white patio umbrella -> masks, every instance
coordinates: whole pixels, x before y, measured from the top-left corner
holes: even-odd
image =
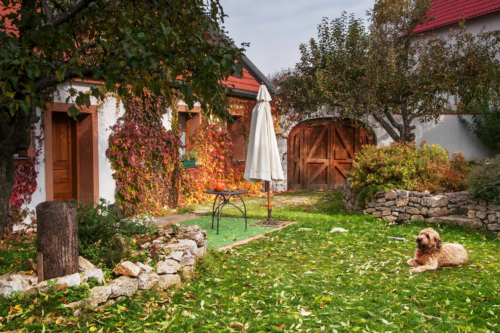
[[[271,97],[265,85],[261,85],[257,97],[257,103],[252,112],[251,124],[244,176],[245,179],[253,183],[264,181],[268,181],[268,221],[272,221],[271,215],[270,184],[271,180],[278,181],[283,181],[284,177],[279,155],[278,147],[271,114],[271,109],[270,105]]]

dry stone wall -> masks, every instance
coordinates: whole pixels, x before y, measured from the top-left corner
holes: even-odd
[[[500,235],[500,204],[486,202],[485,200],[474,200],[468,198],[468,192],[459,192],[439,194],[433,194],[428,191],[423,192],[400,190],[379,191],[369,199],[365,199],[366,207],[360,208],[358,198],[361,191],[351,189],[351,180],[348,179],[344,187],[344,194],[343,199],[346,210],[376,217],[388,222],[404,222],[408,223],[421,220],[459,225],[474,228],[485,228]]]
[[[181,286],[181,276],[188,279],[193,277],[196,261],[204,256],[207,250],[207,235],[205,230],[201,230],[197,225],[186,226],[182,225],[176,231],[171,225],[157,231],[158,238],[149,243],[143,244],[142,248],[147,250],[154,246],[161,261],[156,262],[156,267],[149,265],[153,263],[149,260],[145,263],[125,261],[120,263],[112,272],[119,277],[105,285],[92,288],[89,292],[90,296],[86,299],[64,305],[70,308],[82,305],[103,306],[114,304],[119,297],[132,295],[138,290],[147,290],[157,286],[162,289]],[[32,294],[40,292],[47,293],[50,286],[49,281],[38,282],[36,274],[29,275],[24,272],[10,273],[0,276],[0,296],[10,298],[13,291]],[[96,277],[100,285],[104,283],[103,271],[85,259],[79,256],[79,273],[66,276],[55,279],[54,289],[58,290],[79,285],[91,277]]]

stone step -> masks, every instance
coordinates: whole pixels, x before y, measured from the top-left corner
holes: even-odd
[[[471,218],[465,217],[451,216],[447,216],[449,217],[433,217],[425,219],[425,221],[433,223],[444,223],[453,225],[457,225],[466,227],[475,228],[480,228],[482,225],[482,221]]]

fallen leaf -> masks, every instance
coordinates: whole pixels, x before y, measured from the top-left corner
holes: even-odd
[[[313,313],[303,310],[305,309],[301,309],[300,314],[305,317],[309,316]]]

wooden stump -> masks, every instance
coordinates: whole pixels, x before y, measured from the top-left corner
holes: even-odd
[[[46,280],[60,277],[78,272],[78,240],[77,207],[75,203],[67,201],[51,201],[41,203],[36,207],[37,219],[38,247],[38,252],[43,254],[43,279]]]

